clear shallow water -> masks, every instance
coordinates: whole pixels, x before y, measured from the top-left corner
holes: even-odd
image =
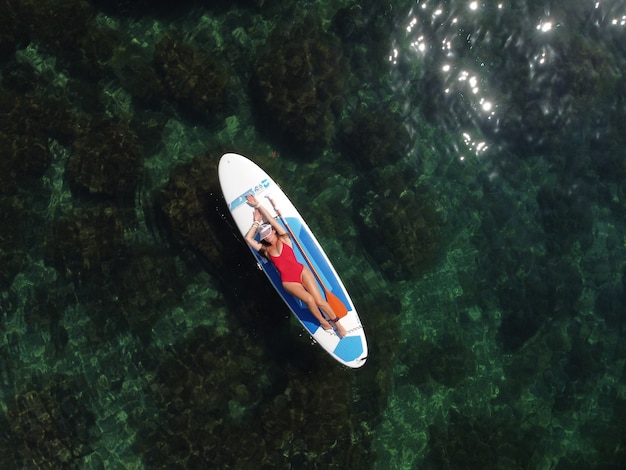
[[[381,6],[343,2],[275,6],[249,1],[230,8],[202,9],[188,1],[175,16],[165,4],[152,17],[137,3],[48,5],[33,12],[24,1],[0,16],[16,20],[2,39],[2,153],[12,156],[2,164],[2,315],[0,352],[1,458],[8,469],[33,464],[42,468],[206,468],[617,468],[624,459],[624,169],[624,6],[619,2],[576,2],[563,6],[543,3],[410,2]],[[252,155],[283,185],[321,239],[359,309],[369,337],[371,357],[362,371],[343,371],[306,339],[256,272],[222,214],[213,170],[223,149]],[[225,98],[224,103],[200,92],[204,87]]]

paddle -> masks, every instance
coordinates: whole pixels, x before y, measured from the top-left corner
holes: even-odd
[[[342,318],[347,315],[348,310],[342,301],[335,295],[326,288],[321,278],[315,269],[311,261],[297,239],[286,220],[282,215],[280,211],[276,206],[273,199],[268,196],[268,198],[274,209],[274,210],[280,218],[292,239],[295,243],[318,282],[322,289],[326,297],[328,303],[337,317]]]

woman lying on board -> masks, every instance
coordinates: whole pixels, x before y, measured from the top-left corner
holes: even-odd
[[[337,334],[343,338],[346,334],[344,327],[339,323],[339,319],[321,293],[316,280],[310,269],[298,262],[295,256],[291,239],[289,235],[282,225],[276,221],[265,207],[259,203],[253,195],[246,195],[247,203],[254,208],[253,217],[253,224],[245,237],[247,243],[264,257],[272,262],[280,274],[282,285],[286,292],[303,301],[325,330],[333,330],[331,323],[335,325]],[[261,225],[264,218],[269,224]],[[254,238],[258,232],[260,242]]]

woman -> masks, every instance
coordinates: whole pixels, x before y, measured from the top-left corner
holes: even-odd
[[[246,197],[248,204],[254,207],[253,218],[253,224],[245,237],[248,244],[263,256],[271,261],[280,273],[282,285],[286,292],[303,301],[325,330],[332,330],[332,322],[339,336],[344,337],[346,333],[338,318],[322,295],[313,274],[309,269],[298,262],[295,256],[291,239],[285,229],[271,215],[267,209],[260,204],[254,196],[248,194]],[[255,235],[260,228],[260,242],[255,240]],[[270,225],[261,225],[264,218],[268,221]]]

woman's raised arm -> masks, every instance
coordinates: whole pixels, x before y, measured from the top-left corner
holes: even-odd
[[[259,251],[264,246],[256,240],[255,241],[255,236],[261,224],[262,218],[259,210],[255,208],[253,215],[253,221],[252,225],[248,231],[245,236],[246,241],[254,250]]]
[[[281,236],[287,233],[285,229],[275,218],[264,205],[259,202],[255,196],[248,194],[246,197],[248,204],[255,208],[259,213],[276,231],[277,235]]]

